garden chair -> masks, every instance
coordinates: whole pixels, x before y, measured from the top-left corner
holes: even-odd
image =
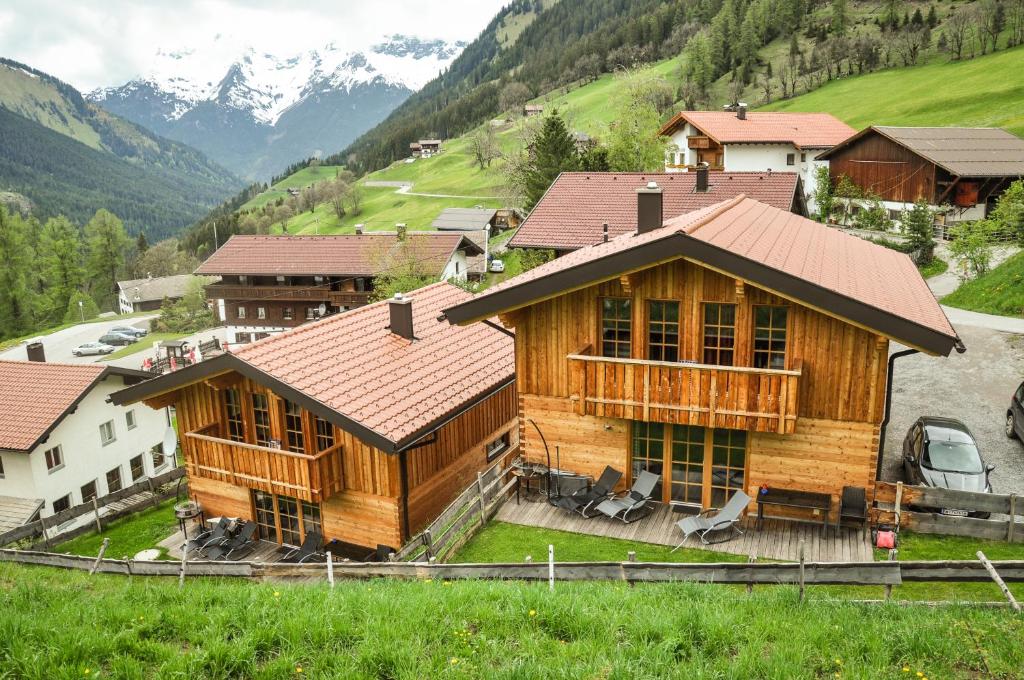
[[[620,519],[627,524],[641,517],[631,517],[647,508],[654,490],[660,480],[661,476],[644,470],[635,481],[630,491],[621,496],[605,500],[596,506],[596,511],[612,519]]]
[[[257,527],[254,522],[246,522],[235,536],[227,539],[217,545],[211,547],[205,554],[207,558],[212,560],[225,559],[233,559],[249,552],[256,547],[257,541],[254,537]]]
[[[226,517],[222,517],[216,525],[211,529],[204,530],[194,538],[188,541],[185,548],[186,551],[191,550],[201,553],[208,547],[219,543],[226,539],[228,530],[231,524],[231,520]]]
[[[320,550],[323,538],[321,534],[315,531],[309,531],[300,547],[291,550],[278,561],[292,563],[302,563],[308,561],[321,561],[322,557]]]
[[[615,487],[623,477],[622,473],[609,466],[607,466],[596,483],[588,489],[580,489],[569,495],[559,497],[553,501],[553,504],[560,508],[581,514],[584,518],[591,518],[596,516],[595,506],[612,497]]]
[[[722,509],[710,508],[697,515],[684,518],[676,523],[684,535],[683,539],[673,551],[677,550],[693,535],[697,535],[703,544],[721,543],[731,539],[734,534],[743,534],[738,525],[744,511],[752,499],[742,491],[736,491]],[[732,533],[721,539],[712,541],[708,539],[707,535],[732,529]]]
[[[858,526],[863,526],[868,518],[868,509],[865,489],[861,487],[844,486],[842,491],[839,523],[840,527],[846,520],[853,522]]]

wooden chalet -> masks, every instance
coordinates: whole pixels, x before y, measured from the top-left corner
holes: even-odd
[[[458,329],[439,319],[441,310],[471,297],[453,284],[437,283],[415,291],[408,297],[381,302],[315,322],[113,394],[114,402],[174,406],[191,495],[200,502],[207,516],[230,516],[256,521],[262,539],[295,546],[314,528],[328,540],[370,548],[382,545],[396,548],[429,523],[490,463],[515,449],[518,442],[513,339],[502,329],[481,324]]]
[[[526,458],[546,462],[545,444],[564,469],[597,477],[607,464],[626,473],[625,485],[645,469],[662,476],[658,500],[702,508],[719,507],[738,488],[755,497],[760,486],[831,495],[833,519],[844,485],[873,489],[889,384],[887,380],[890,339],[934,355],[946,355],[961,342],[908,256],[846,234],[782,209],[741,196],[663,222],[662,188],[651,184],[636,191],[637,230],[564,255],[445,310],[449,322],[468,326],[497,315],[515,334],[521,440]]]

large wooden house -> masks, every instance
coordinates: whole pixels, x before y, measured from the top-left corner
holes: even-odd
[[[415,291],[409,297],[376,303],[309,324],[116,393],[114,403],[144,402],[155,407],[173,405],[192,496],[201,503],[207,516],[228,516],[257,521],[262,539],[297,546],[315,528],[328,540],[369,548],[383,545],[396,548],[435,518],[462,489],[499,456],[508,455],[518,444],[513,340],[504,330],[482,324],[458,329],[439,319],[442,309],[470,298],[468,293],[449,283],[437,283]]]
[[[496,316],[515,332],[519,410],[521,433],[523,451],[530,460],[546,460],[538,429],[564,469],[597,476],[607,464],[626,473],[626,485],[644,469],[660,474],[659,501],[717,508],[738,488],[755,497],[760,486],[831,494],[835,510],[844,485],[873,489],[885,409],[890,339],[933,355],[946,355],[961,342],[908,256],[742,196],[662,222],[662,190],[655,186],[636,189],[637,231],[577,250],[502,283],[444,312],[452,324],[471,324]]]

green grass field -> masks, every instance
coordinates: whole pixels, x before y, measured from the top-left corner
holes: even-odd
[[[244,211],[259,208],[270,202],[275,201],[279,198],[288,198],[287,188],[303,189],[313,183],[328,179],[333,179],[342,166],[318,166],[304,168],[274,184],[268,189],[244,204],[240,209]]]
[[[1017,253],[983,276],[965,283],[952,293],[942,298],[942,303],[950,306],[979,312],[1010,316],[1019,316],[1024,314],[1024,253]]]
[[[170,499],[157,506],[113,522],[106,526],[102,533],[90,532],[55,547],[55,552],[92,556],[97,555],[104,538],[109,538],[110,542],[106,556],[111,558],[132,557],[139,552],[146,549],[157,549],[157,544],[177,530],[178,524],[173,511],[174,499]],[[159,548],[162,559],[166,554],[166,550]]]

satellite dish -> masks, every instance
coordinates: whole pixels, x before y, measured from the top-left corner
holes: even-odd
[[[177,449],[177,433],[173,427],[168,426],[165,432],[162,443],[164,455],[167,456],[173,456]]]
[[[325,303],[321,303],[318,308],[318,312],[319,316],[323,316],[326,314],[327,308]]]

